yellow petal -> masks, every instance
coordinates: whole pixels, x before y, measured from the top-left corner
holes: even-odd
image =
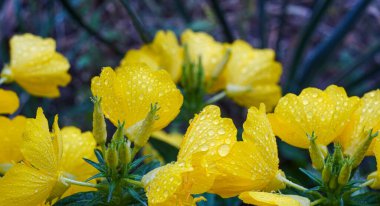
[[[8,171],[4,177],[0,179],[0,201],[1,205],[14,206],[29,206],[34,205],[43,204],[49,196],[52,189],[56,183],[56,179],[52,176],[46,174],[34,168],[27,166],[23,164],[17,164]]]
[[[160,68],[159,64],[159,60],[158,58],[148,46],[144,46],[138,50],[133,50],[133,49],[128,51],[125,56],[122,60],[120,64],[121,67],[124,67],[128,65],[139,63],[144,63],[151,68],[155,70],[161,69]]]
[[[23,116],[17,116],[13,119],[9,119],[5,117],[0,116],[0,143],[1,141],[0,148],[0,164],[16,163],[22,160],[22,155],[20,149],[22,139],[22,135],[26,124],[26,118]]]
[[[93,77],[91,87],[93,95],[101,97],[102,99],[101,105],[106,116],[116,125],[118,121],[124,121],[127,128],[145,118],[151,107],[151,104],[158,103],[160,108],[158,112],[159,119],[154,122],[153,131],[160,130],[171,122],[178,114],[183,101],[183,97],[171,79],[170,75],[166,71],[162,70],[155,71],[151,69],[144,64],[139,64],[119,68],[115,71],[108,67],[103,69],[100,77]]]
[[[292,94],[288,94],[281,98],[273,114],[269,116],[274,133],[287,143],[300,148],[308,148],[309,144],[309,141],[306,135],[314,132],[317,137],[317,143],[323,145],[328,145],[341,134],[343,129],[347,124],[350,116],[357,106],[358,101],[359,101],[357,97],[348,98],[343,88],[333,85],[330,86],[324,91],[314,88],[308,88],[303,90],[299,96]]]
[[[245,203],[261,206],[309,206],[311,201],[306,198],[300,196],[292,195],[283,195],[271,193],[261,192],[245,192],[241,194],[240,193],[239,198]]]
[[[48,122],[41,108],[38,108],[36,118],[34,119],[27,119],[26,124],[25,131],[23,137],[23,141],[21,147],[21,151],[25,159],[36,168],[43,171],[47,173],[54,173],[58,171],[58,164],[57,153],[55,150],[49,129]]]
[[[183,45],[187,45],[190,58],[191,61],[196,63],[199,61],[199,57],[201,57],[202,64],[204,69],[206,82],[211,81],[212,75],[217,66],[223,59],[227,51],[225,46],[218,42],[214,40],[212,36],[208,35],[207,33],[199,32],[194,32],[190,30],[187,30],[181,34],[181,40]],[[216,81],[214,86],[210,92],[215,92],[225,87],[225,75],[220,75]]]
[[[146,163],[148,163],[152,161],[152,160],[156,160],[158,161],[163,165],[165,164],[165,160],[164,159],[158,151],[148,142],[143,148],[142,151],[142,155],[145,156],[151,156],[143,161]]]
[[[167,32],[161,30],[162,31],[158,31],[153,41],[150,46],[151,48],[159,58],[160,67],[168,71],[172,78],[174,82],[178,82],[181,76],[182,71],[183,53],[183,49],[179,46],[177,38],[173,31],[165,31]]]
[[[375,156],[377,165],[377,171],[373,172],[369,175],[368,175],[367,179],[372,179],[375,181],[369,186],[373,189],[380,189],[380,141],[379,139],[375,139],[374,142],[373,152]]]
[[[173,205],[179,204],[185,201],[186,202],[190,199],[192,200],[188,186],[185,179],[183,179],[184,174],[192,170],[192,169],[189,165],[182,163],[171,163],[164,166],[155,169],[147,174],[143,177],[142,181],[145,185],[146,194],[148,198],[149,205],[170,205],[170,203]]]
[[[1,98],[0,105],[0,114],[11,114],[15,112],[18,109],[19,105],[19,101],[18,97],[16,93],[12,91],[1,89],[0,90],[0,100]]]
[[[65,57],[58,53],[54,53],[51,58],[47,61],[38,61],[31,63],[24,67],[15,67],[11,64],[12,74],[16,82],[22,87],[29,93],[36,96],[47,97],[51,98],[60,96],[58,86],[65,86],[71,81],[71,76],[67,72],[69,68],[69,63]]]
[[[265,112],[266,110],[264,104],[261,104],[259,111],[256,107],[251,107],[248,111],[247,118],[243,126],[244,130],[242,135],[244,141],[253,143],[256,149],[257,148],[267,164],[267,170],[273,171],[278,170],[279,163],[276,140],[269,121]]]
[[[155,139],[159,140],[168,144],[179,149],[183,138],[183,135],[182,135],[178,133],[165,133],[167,132],[160,130],[162,131],[159,131],[153,132],[151,137]]]
[[[249,90],[245,92],[237,92],[229,90],[230,86],[226,86],[226,94],[238,104],[240,105],[248,108],[252,106],[258,107],[261,103],[265,103],[266,106],[267,104],[267,111],[273,111],[274,106],[275,107],[279,100],[281,96],[281,88],[279,85],[273,84],[254,84],[254,86],[250,86]],[[242,87],[245,88],[249,88],[247,87]]]
[[[239,104],[246,107],[254,106],[258,107],[260,103],[266,103],[268,111],[271,111],[278,101],[281,96],[281,89],[278,84],[282,72],[282,68],[281,64],[275,61],[274,56],[275,56],[273,50],[267,49],[255,49],[245,41],[237,40],[230,47],[231,51],[231,55],[225,68],[226,72],[227,84],[232,85],[251,88],[249,92],[236,94],[227,87],[226,94]]]
[[[235,196],[245,191],[254,190],[262,190],[270,183],[277,173],[277,170],[272,170],[270,165],[262,155],[260,149],[250,142],[237,142],[232,148],[230,152],[227,156],[216,162],[216,166],[221,174],[216,178],[213,186],[210,191],[225,198]]]
[[[180,160],[186,160],[191,159],[192,155],[198,152],[205,152],[210,155],[224,156],[228,154],[229,149],[236,141],[236,137],[237,131],[231,119],[227,118],[221,118],[221,115],[219,107],[212,105],[206,107],[201,111],[199,115],[195,115],[195,116],[191,121],[183,140],[181,144],[179,153],[177,159]]]
[[[367,134],[370,129],[373,129],[373,133],[380,130],[380,90],[375,90],[365,94],[362,98],[362,102],[353,114],[350,119],[349,123],[344,130],[342,134],[338,140],[342,144],[345,154],[352,155],[357,147],[357,145],[367,137]],[[373,155],[372,149],[374,145],[373,142],[368,150],[367,155]]]
[[[33,65],[48,61],[53,55],[55,51],[56,47],[55,41],[53,39],[49,38],[44,39],[38,36],[28,33],[23,35],[16,35],[12,37],[10,41],[11,54],[11,66],[16,68],[32,66]]]

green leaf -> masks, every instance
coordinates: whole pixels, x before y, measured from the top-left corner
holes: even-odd
[[[131,188],[129,188],[127,189],[130,195],[135,199],[145,206],[147,206],[146,202],[141,198],[140,194],[139,194],[134,190]]]
[[[95,206],[104,205],[106,204],[102,201],[105,197],[103,193],[96,191],[93,191],[89,192],[83,192],[77,193],[59,200],[53,205],[56,206],[85,206],[83,205],[90,206]]]
[[[100,165],[100,164],[88,159],[84,158],[83,158],[87,163],[91,165],[95,168],[101,172],[105,173],[106,172],[106,168],[102,165]]]
[[[103,165],[105,165],[105,161],[102,153],[99,149],[95,149],[94,152],[99,163]]]
[[[380,194],[379,192],[369,191],[368,192],[353,196],[352,196],[347,200],[345,201],[346,205],[355,206],[378,206],[380,202]]]
[[[310,172],[302,168],[300,168],[298,169],[312,180],[319,185],[323,184],[322,183],[321,178]]]
[[[97,178],[106,177],[107,175],[106,174],[101,172],[102,173],[99,173],[95,175],[94,175],[91,177],[85,180],[85,182],[87,182]]]
[[[151,155],[147,155],[142,157],[141,157],[133,161],[130,165],[130,170],[133,170],[137,168],[137,166],[138,166],[145,160],[150,157],[151,157]]]

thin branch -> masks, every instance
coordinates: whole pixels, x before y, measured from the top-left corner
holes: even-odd
[[[217,17],[219,22],[221,25],[223,29],[226,40],[230,43],[234,41],[234,39],[233,34],[232,34],[230,25],[227,22],[225,18],[224,12],[222,11],[220,7],[219,2],[218,0],[211,0],[211,5],[214,12]]]

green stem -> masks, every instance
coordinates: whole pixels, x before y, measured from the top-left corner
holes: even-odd
[[[309,189],[295,183],[287,179],[287,178],[280,175],[278,175],[277,178],[288,186],[301,191],[306,193],[313,194],[321,198],[324,198],[319,192],[310,190]]]
[[[124,179],[126,182],[139,187],[144,188],[144,186],[141,181],[134,180],[132,179],[126,178]]]
[[[67,183],[81,186],[90,187],[97,188],[100,187],[96,184],[85,182],[78,181],[70,179],[65,177],[61,177],[61,181],[62,180]]]
[[[319,198],[321,199],[316,200],[312,202],[311,202],[310,206],[314,206],[319,204],[325,201],[327,199],[323,198]]]
[[[207,105],[212,104],[222,99],[226,96],[226,93],[227,92],[223,91],[219,93],[210,98],[205,104]]]
[[[364,187],[371,185],[375,180],[376,179],[370,179],[365,182],[361,184],[356,188],[352,188],[351,190],[344,192],[344,194],[342,195],[350,194],[359,190],[363,188]]]

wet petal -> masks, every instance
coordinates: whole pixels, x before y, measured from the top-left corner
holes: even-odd
[[[19,105],[19,100],[17,95],[15,92],[8,90],[0,89],[0,100],[1,98],[0,105],[0,114],[11,114],[15,112],[18,109]]]
[[[311,201],[304,197],[293,195],[283,195],[271,193],[261,192],[245,192],[239,195],[239,199],[240,199],[245,203],[261,206],[267,205],[280,206],[309,206]]]
[[[0,164],[16,163],[22,160],[22,155],[20,149],[21,144],[22,140],[22,136],[26,123],[26,118],[23,116],[17,116],[13,119],[9,119],[5,117],[0,116],[0,143],[1,141],[0,148]]]

